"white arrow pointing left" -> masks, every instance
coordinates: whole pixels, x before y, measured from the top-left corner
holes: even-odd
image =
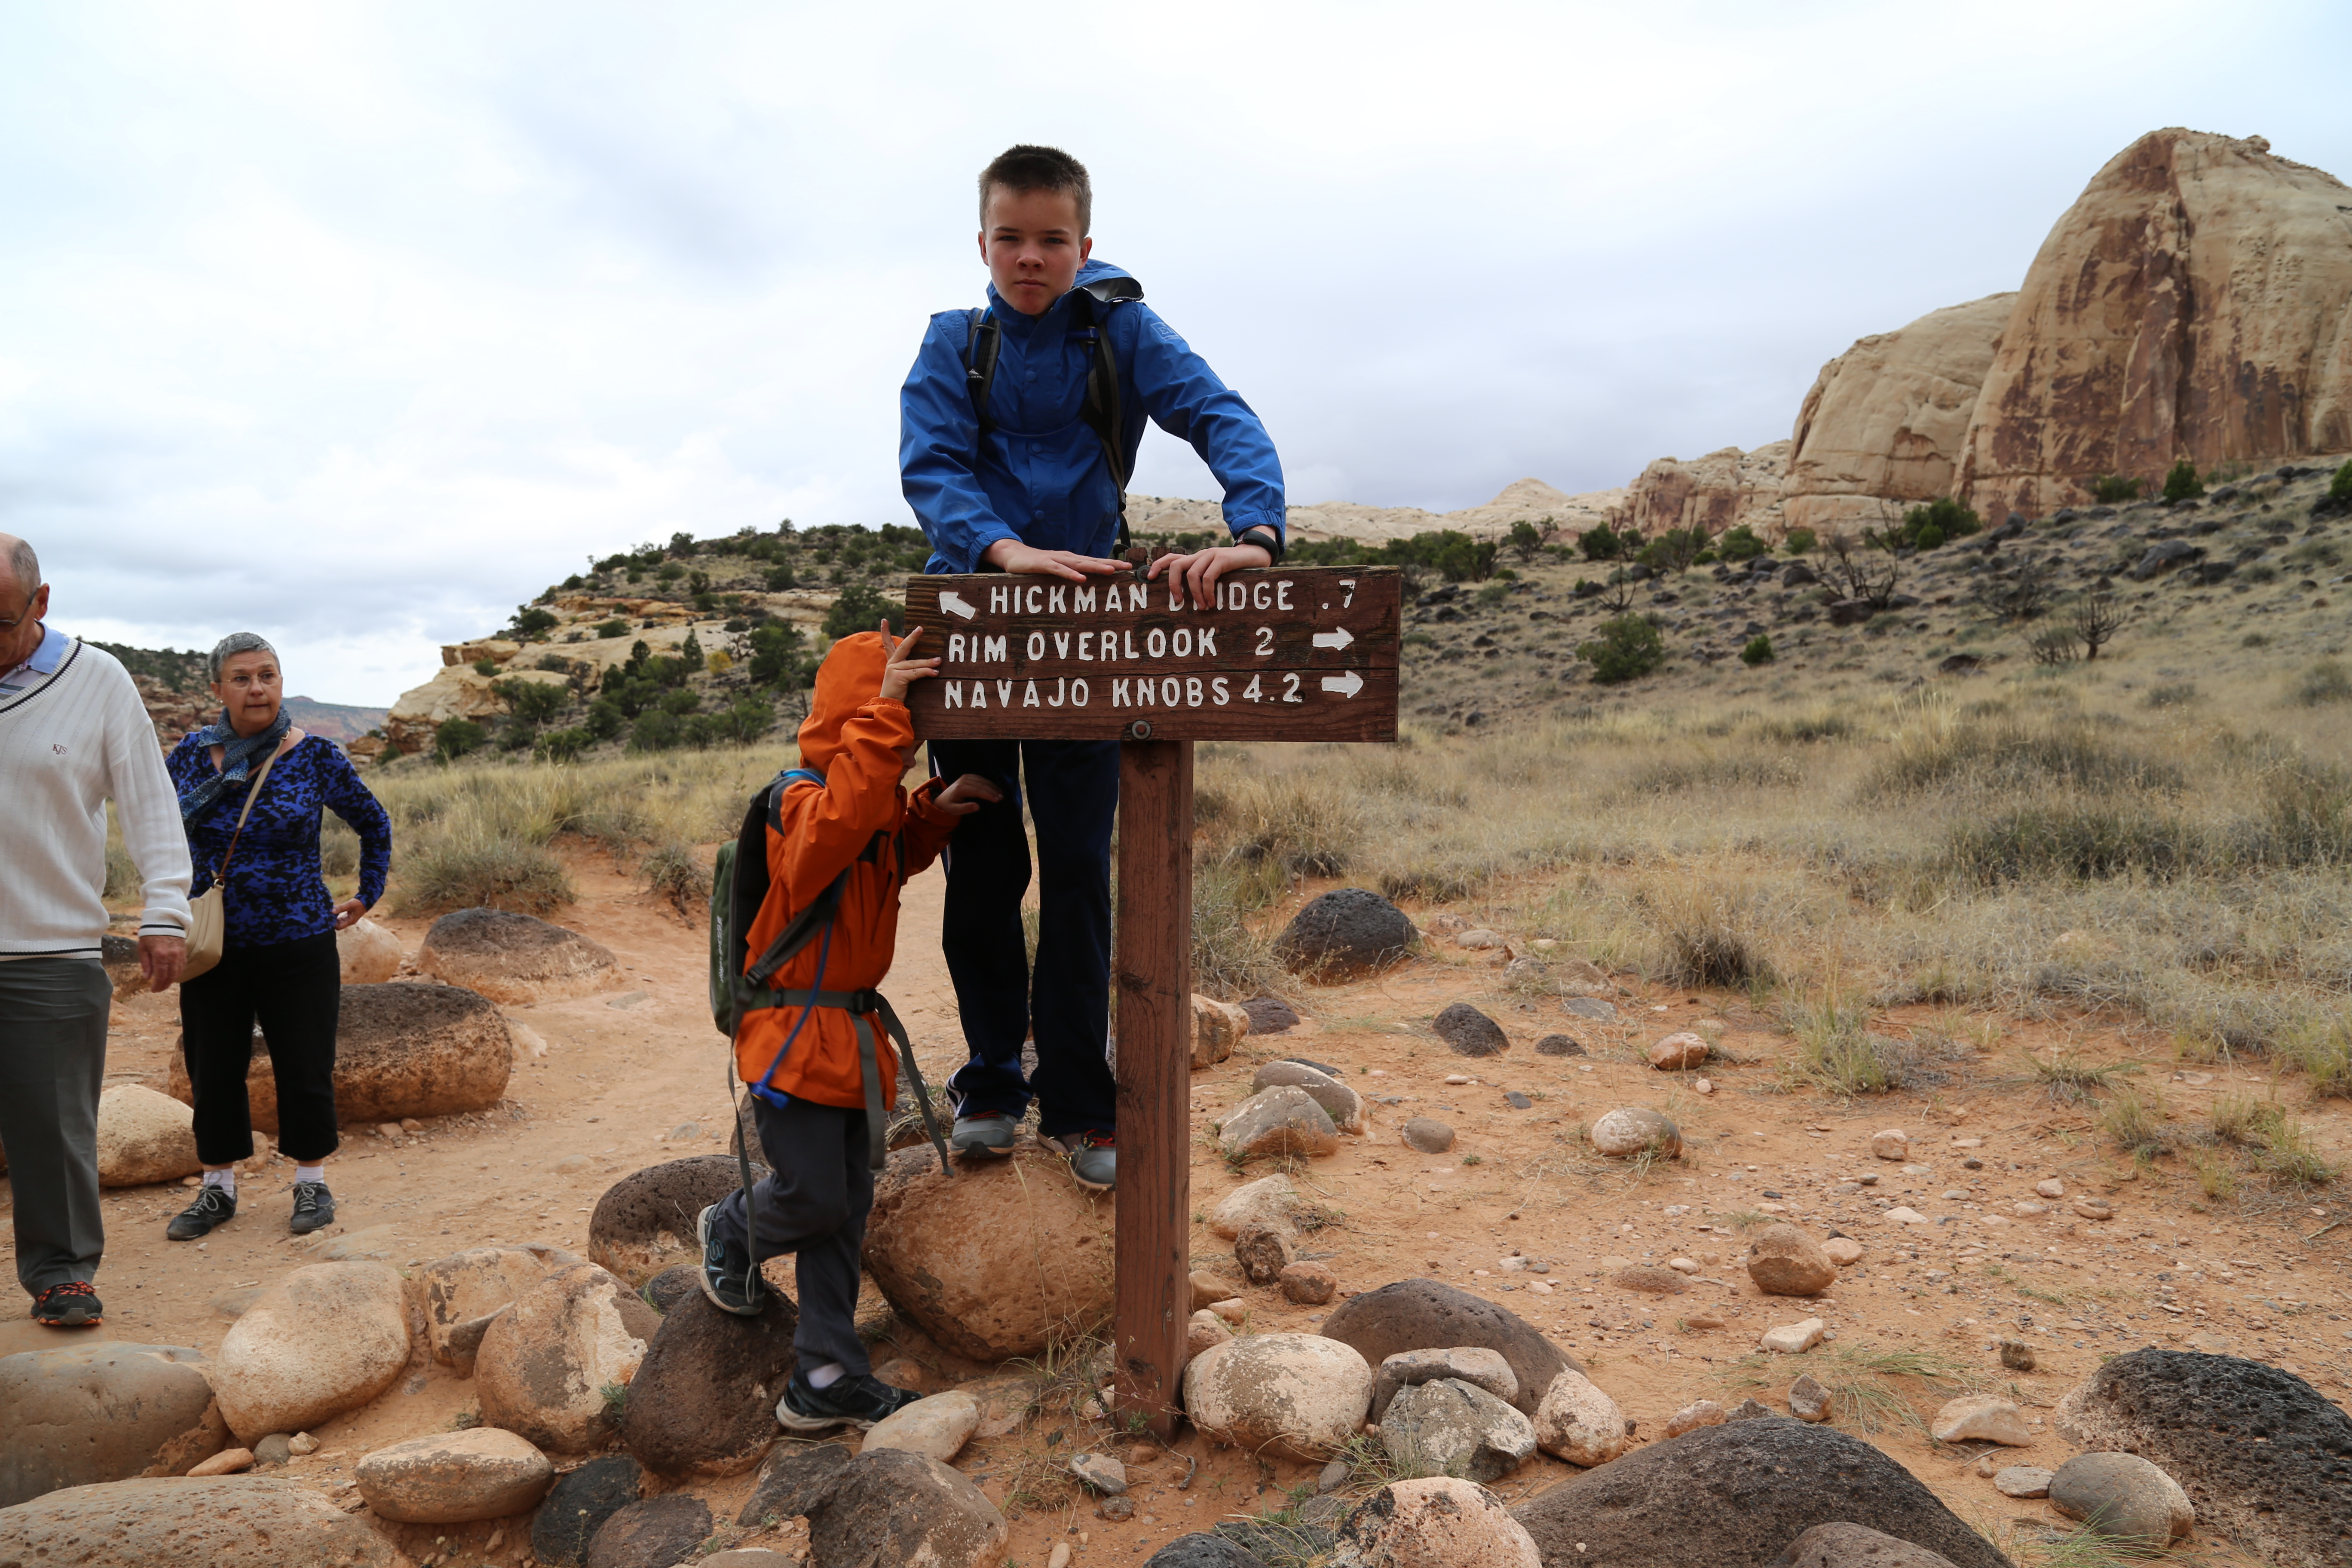
[[[941,609],[966,620],[973,619],[978,612],[976,607],[963,599],[955,592],[942,590],[939,595],[939,605]]]
[[[1354,639],[1349,630],[1343,626],[1332,632],[1313,634],[1311,640],[1312,646],[1322,648],[1343,649],[1350,645]]]
[[[1361,677],[1351,668],[1339,677],[1321,677],[1321,689],[1326,691],[1336,692],[1350,699],[1366,685]]]

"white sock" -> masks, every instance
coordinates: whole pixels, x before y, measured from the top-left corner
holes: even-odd
[[[203,1184],[221,1188],[228,1197],[235,1199],[236,1187],[236,1173],[234,1168],[206,1172],[203,1175]]]
[[[829,1387],[845,1375],[845,1368],[842,1363],[831,1363],[811,1369],[808,1374],[808,1381],[812,1387],[821,1390]]]
[[[296,1170],[296,1179],[298,1183],[323,1183],[323,1163],[316,1164],[298,1164]]]

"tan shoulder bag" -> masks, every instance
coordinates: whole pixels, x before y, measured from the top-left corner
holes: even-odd
[[[219,963],[225,947],[225,903],[226,873],[257,795],[280,752],[274,749],[250,786],[229,847],[215,874],[213,885],[191,900],[185,959],[178,978],[182,983],[200,976]]]

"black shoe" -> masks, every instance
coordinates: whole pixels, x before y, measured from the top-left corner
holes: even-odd
[[[758,1269],[747,1254],[730,1249],[713,1235],[716,1204],[701,1210],[698,1219],[698,1237],[702,1247],[702,1263],[697,1274],[704,1294],[720,1310],[739,1316],[757,1316],[764,1307],[764,1289]]]
[[[36,1297],[32,1311],[33,1320],[46,1327],[70,1329],[98,1326],[103,1320],[103,1306],[89,1282],[68,1281],[46,1289]]]
[[[297,1182],[293,1188],[293,1206],[289,1227],[293,1235],[306,1235],[332,1224],[336,1218],[334,1202],[325,1182]]]
[[[189,1206],[173,1219],[167,1227],[167,1239],[190,1240],[203,1237],[218,1226],[233,1218],[236,1209],[236,1199],[225,1189],[216,1185],[205,1184],[199,1188],[197,1197]]]
[[[885,1384],[871,1374],[845,1375],[824,1389],[817,1389],[809,1383],[803,1371],[796,1367],[776,1410],[776,1420],[786,1428],[802,1432],[820,1432],[848,1425],[866,1429],[919,1400],[919,1394]]]

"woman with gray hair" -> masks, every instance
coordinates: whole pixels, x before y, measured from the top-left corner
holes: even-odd
[[[278,1108],[279,1151],[297,1163],[290,1230],[304,1235],[332,1222],[334,1211],[322,1164],[340,1142],[332,1082],[341,971],[334,934],[359,920],[382,896],[390,863],[391,821],[337,745],[292,727],[283,709],[284,680],[275,649],[256,633],[236,633],[220,641],[208,658],[212,689],[225,705],[219,721],[184,736],[166,763],[178,794],[195,871],[194,893],[222,883],[225,939],[218,965],[181,985],[184,1050],[194,1103],[194,1132],[205,1175],[195,1201],[166,1228],[171,1240],[195,1239],[235,1215],[237,1164],[254,1152],[247,1082],[257,1022],[269,1051]],[[333,809],[361,837],[359,897],[335,903],[322,876],[320,833],[323,810]]]

